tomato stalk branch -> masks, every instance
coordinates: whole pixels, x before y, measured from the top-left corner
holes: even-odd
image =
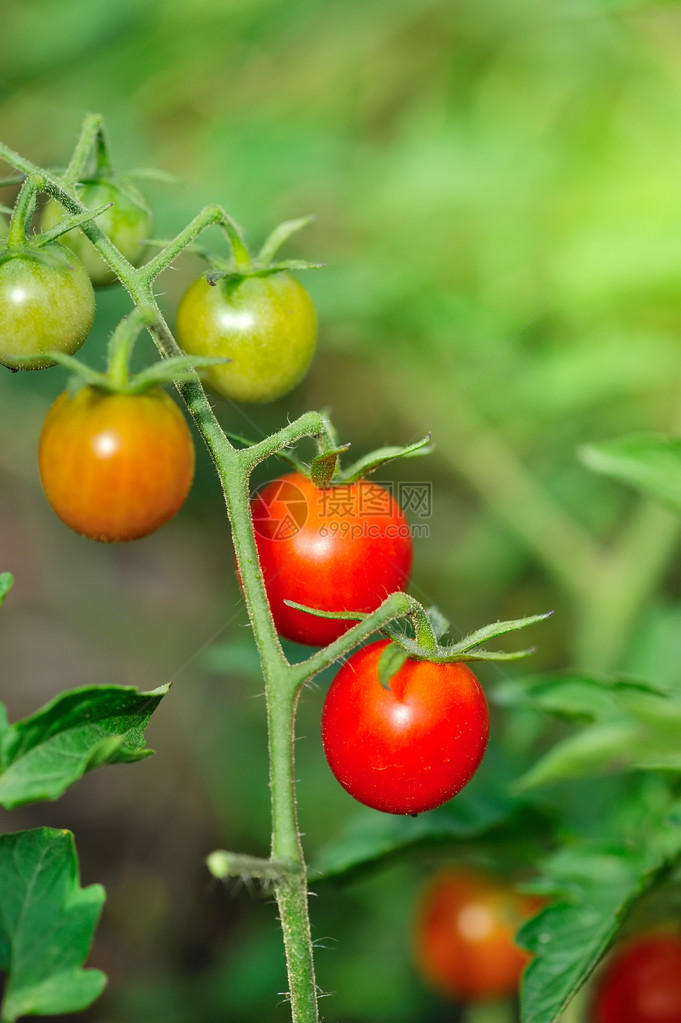
[[[263,671],[267,711],[272,825],[270,861],[251,862],[252,872],[271,870],[285,945],[292,1023],[318,1023],[317,995],[308,907],[307,872],[297,820],[294,766],[295,720],[297,703],[304,682],[389,621],[406,613],[411,599],[401,592],[388,597],[377,611],[360,622],[327,649],[318,652],[301,665],[291,665],[284,655],[269,607],[255,541],[249,498],[250,473],[259,462],[307,437],[315,438],[323,453],[336,444],[332,426],[323,414],[311,412],[252,447],[236,451],[219,425],[196,373],[176,382],[177,387],[214,461],[224,494],[246,604]],[[162,356],[168,358],[182,354],[158,306],[153,290],[153,281],[192,240],[211,224],[220,224],[230,236],[235,225],[220,206],[207,206],[177,237],[147,264],[137,270],[92,221],[80,227],[115,273],[139,309],[121,331],[121,362],[136,319],[143,318]],[[96,114],[86,117],[76,149],[63,180],[45,172],[0,143],[0,157],[26,175],[40,178],[40,186],[71,214],[84,216],[88,211],[77,199],[73,187],[97,139],[104,145],[103,122]],[[26,186],[27,192],[36,186],[35,182]],[[248,858],[239,861],[244,870]]]
[[[98,114],[88,114],[84,119],[76,145],[63,178],[64,188],[71,190],[82,176],[92,152],[93,146],[97,145],[97,163],[99,168],[103,152],[105,159],[106,167],[110,168],[103,118]]]

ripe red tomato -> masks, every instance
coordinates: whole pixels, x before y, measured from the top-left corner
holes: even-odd
[[[524,921],[542,906],[539,898],[519,894],[508,884],[474,871],[453,868],[436,874],[428,884],[418,902],[413,935],[415,959],[426,980],[442,993],[460,999],[479,1000],[509,997],[517,991],[521,974],[530,956],[515,944],[514,935]]]
[[[375,809],[396,814],[411,814],[430,810],[449,800],[471,780],[482,760],[488,742],[489,718],[485,694],[471,670],[461,662],[440,664],[409,659],[397,670],[386,689],[378,678],[378,661],[388,641],[377,641],[357,651],[339,671],[328,692],[322,714],[322,738],[326,757],[337,780],[355,799]]]
[[[409,525],[398,504],[382,486],[365,480],[318,490],[309,479],[298,473],[291,473],[273,481],[258,492],[251,503],[258,552],[276,628],[281,635],[296,642],[313,645],[326,645],[350,629],[355,622],[318,618],[283,604],[285,598],[324,611],[373,611],[390,592],[406,588],[410,576],[413,548]]]
[[[219,395],[238,402],[256,403],[273,401],[291,391],[304,377],[314,353],[317,331],[316,312],[309,294],[300,282],[290,274],[283,271],[260,277],[224,277],[211,286],[205,276],[198,278],[185,293],[177,310],[176,333],[179,345],[189,355],[228,357],[231,362],[207,370],[203,376]]]
[[[190,489],[194,467],[194,446],[188,426],[176,403],[160,388],[133,395],[107,393],[92,387],[84,387],[73,396],[64,391],[49,410],[42,429],[39,445],[39,469],[44,492],[54,511],[70,528],[87,537],[105,542],[123,542],[143,537],[160,527],[180,509]]]
[[[681,937],[678,933],[661,931],[638,936],[622,944],[614,953],[598,980],[593,1003],[593,1023],[679,1023],[681,1019]]]

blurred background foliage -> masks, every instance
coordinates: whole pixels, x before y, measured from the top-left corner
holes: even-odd
[[[531,665],[481,671],[489,692],[531,670],[581,666],[627,670],[675,685],[681,645],[677,528],[663,511],[645,509],[619,485],[589,474],[574,454],[579,444],[638,429],[670,431],[679,426],[679,285],[681,281],[681,69],[679,4],[622,0],[259,0],[5,0],[0,15],[0,131],[11,147],[43,165],[64,165],[86,110],[106,116],[117,170],[153,165],[178,176],[179,185],[145,182],[160,238],[177,231],[205,202],[221,202],[257,244],[277,220],[314,212],[319,219],[284,253],[326,262],[304,278],[320,312],[320,347],[311,375],[293,394],[269,407],[216,407],[225,426],[255,438],[311,407],[330,407],[341,436],[358,455],[383,443],[405,443],[431,429],[438,449],[431,458],[396,465],[390,475],[434,484],[430,537],[417,540],[413,592],[442,609],[462,633],[487,621],[556,609],[530,639],[539,647]],[[182,514],[158,534],[130,547],[110,548],[81,541],[52,516],[40,493],[34,451],[44,411],[65,383],[62,370],[0,377],[0,567],[17,578],[1,620],[3,700],[16,720],[65,687],[98,681],[150,688],[175,680],[148,733],[160,755],[145,764],[93,773],[57,804],[5,815],[5,830],[45,823],[75,830],[85,881],[103,880],[109,896],[92,961],[111,975],[109,991],[80,1019],[116,1023],[286,1019],[288,1010],[272,998],[286,986],[273,904],[253,891],[211,884],[202,860],[217,845],[263,854],[268,844],[268,803],[262,702],[217,483],[207,456],[200,454],[195,488]],[[335,995],[322,1010],[345,1023],[452,1020],[454,1009],[427,991],[410,964],[409,920],[418,886],[437,858],[466,855],[465,845],[447,843],[340,888],[322,884],[312,906],[321,986]],[[324,680],[302,699],[298,745],[301,825],[312,857],[354,818],[357,810],[329,775],[317,739]],[[497,723],[496,748],[503,771],[527,754],[540,726],[529,706]],[[100,368],[108,334],[129,306],[116,289],[99,293],[97,323],[82,354]],[[168,318],[202,265],[186,255],[159,281]],[[476,853],[503,868],[532,854],[493,839]],[[622,540],[624,571],[601,587],[602,557]],[[588,790],[596,817],[611,797],[608,780]],[[616,622],[608,620],[614,592],[633,594]],[[487,798],[490,769],[469,798]],[[576,827],[587,826],[574,789]]]

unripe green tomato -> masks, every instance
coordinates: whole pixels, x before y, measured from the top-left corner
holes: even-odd
[[[205,371],[205,378],[213,389],[224,397],[238,402],[255,403],[274,401],[291,391],[304,377],[313,356],[316,342],[317,324],[314,306],[306,289],[288,272],[279,272],[260,277],[223,277],[211,286],[203,275],[189,287],[178,308],[176,330],[178,343],[187,354],[228,357],[232,362]]]
[[[0,248],[0,363],[10,368],[32,370],[46,368],[55,364],[43,354],[52,349],[71,355],[82,345],[91,330],[95,313],[95,298],[91,282],[83,265],[73,252],[56,241],[39,248]],[[30,357],[27,362],[20,361],[20,357]]]
[[[96,219],[96,224],[118,249],[135,266],[140,266],[145,250],[145,243],[152,231],[152,216],[144,198],[135,185],[128,181],[100,180],[83,183],[78,189],[78,199],[91,210],[110,203],[114,204]],[[115,274],[80,229],[74,229],[61,237],[61,241],[74,251],[82,261],[95,287],[107,286],[116,280]],[[49,200],[42,213],[42,229],[46,230],[54,226],[68,215],[56,200]]]

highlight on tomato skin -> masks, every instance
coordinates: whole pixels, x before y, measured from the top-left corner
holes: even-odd
[[[660,929],[643,933],[619,943],[596,976],[589,1023],[679,1023],[681,1019],[681,933],[676,929]]]
[[[311,645],[326,645],[347,632],[355,622],[322,618],[287,606],[284,601],[289,600],[327,612],[350,611],[369,612],[375,610],[389,594],[408,587],[413,557],[413,543],[409,524],[398,503],[385,488],[369,480],[361,480],[320,490],[306,477],[299,473],[290,473],[271,482],[257,492],[251,503],[258,553],[275,625],[280,635],[295,642]]]
[[[57,515],[74,531],[88,538],[104,542],[125,542],[147,536],[164,524],[180,509],[190,490],[194,469],[194,443],[185,419],[175,402],[159,387],[137,394],[115,394],[84,386],[73,396],[64,391],[48,411],[39,440],[39,471],[46,498]]]
[[[465,867],[449,867],[435,874],[418,897],[413,932],[413,945],[415,962],[427,983],[445,996],[459,1000],[478,1001],[513,997],[517,993],[522,973],[531,956],[515,944],[514,937],[520,926],[543,906],[543,899],[518,893],[511,884],[483,872]]]
[[[378,677],[378,662],[388,640],[375,642],[356,651],[338,672],[327,693],[322,714],[322,738],[324,751],[333,775],[352,797],[373,809],[396,814],[415,814],[431,810],[452,798],[470,781],[482,762],[489,735],[489,712],[484,692],[473,672],[463,662],[439,663],[407,659],[384,687]]]

